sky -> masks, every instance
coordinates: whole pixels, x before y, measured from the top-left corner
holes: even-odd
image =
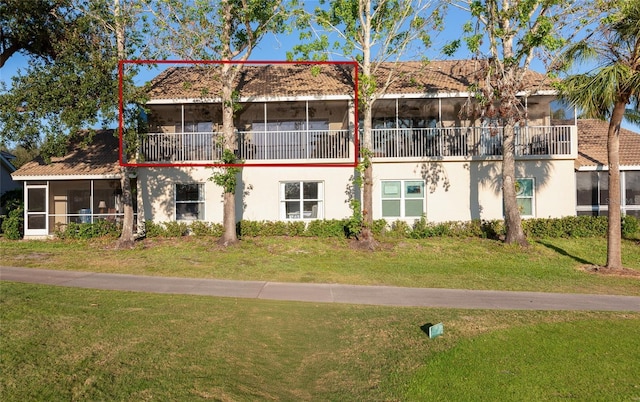
[[[298,41],[298,33],[294,33],[287,35],[277,35],[269,34],[265,36],[251,55],[250,60],[269,61],[281,61],[286,60],[286,54]],[[432,37],[433,43],[427,54],[423,55],[410,55],[405,58],[415,60],[422,56],[432,59],[443,59],[441,52],[442,47],[451,40],[460,37],[462,30],[462,26],[468,19],[465,13],[456,9],[450,9],[445,21],[445,27],[444,31]],[[24,70],[27,64],[27,58],[21,54],[12,56],[0,70],[0,83],[10,86],[11,79],[20,69]],[[136,79],[136,83],[141,85],[150,80],[161,71],[160,70],[142,71]],[[459,59],[472,57],[470,53],[461,49],[454,57]],[[531,69],[544,73],[544,65],[538,61],[533,63]],[[640,127],[624,122],[623,127],[640,133]],[[572,116],[572,110],[567,113]],[[339,60],[335,56],[332,60]]]

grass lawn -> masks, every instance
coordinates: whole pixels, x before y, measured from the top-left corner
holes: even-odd
[[[496,311],[384,307],[247,300],[242,299],[104,291],[0,282],[0,401],[119,400],[317,401],[420,401],[443,400],[457,401],[502,400],[534,401],[563,399],[632,401],[640,399],[640,313]],[[421,329],[426,323],[444,322],[445,335],[430,340]]]
[[[376,252],[355,250],[347,240],[310,238],[245,238],[237,247],[219,248],[213,238],[195,236],[176,239],[153,238],[141,241],[134,250],[114,250],[112,240],[70,241],[9,241],[0,239],[3,265],[59,269],[148,275],[291,282],[309,282],[451,288],[540,291],[632,295],[640,295],[640,279],[596,275],[579,270],[582,265],[603,265],[606,261],[606,240],[599,238],[538,240],[525,250],[492,240],[469,238],[434,238],[421,240],[401,239],[385,239]],[[640,248],[637,241],[623,241],[623,262],[626,267],[640,271]]]

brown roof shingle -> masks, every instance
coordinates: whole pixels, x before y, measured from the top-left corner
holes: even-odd
[[[324,64],[314,69],[310,64],[270,64],[268,65],[244,65],[237,87],[242,97],[265,96],[263,97],[342,95],[353,95],[353,66],[342,64]],[[407,62],[387,63],[381,64],[376,73],[378,87],[384,85],[391,69],[395,69],[387,94],[455,93],[468,91],[474,76],[481,70],[481,64],[472,60],[453,60],[451,61]],[[151,81],[148,93],[151,99],[175,99],[214,98],[218,97],[221,89],[218,70],[220,65],[210,65],[187,67],[173,67],[166,70]],[[519,90],[553,90],[550,79],[544,75],[533,71],[528,71]]]
[[[606,166],[608,163],[607,148],[607,135],[609,122],[595,119],[582,119],[578,121],[578,157],[575,162],[575,167],[577,168],[588,166]],[[620,128],[620,144],[619,148],[620,158],[620,164],[626,166],[640,166],[640,134],[626,129]]]
[[[115,135],[113,130],[102,130],[97,132],[92,140],[89,144],[82,144],[77,142],[72,142],[66,155],[61,157],[53,157],[48,165],[41,156],[27,163],[13,173],[13,177],[20,181],[20,177],[39,176],[64,176],[75,175],[79,176],[88,175],[118,175],[120,171],[118,158],[119,154],[119,144],[118,139]]]

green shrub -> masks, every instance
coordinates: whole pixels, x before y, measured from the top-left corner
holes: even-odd
[[[396,238],[404,238],[409,237],[412,231],[412,227],[408,223],[404,221],[395,221],[391,223],[389,229],[385,232],[385,236]]]
[[[189,227],[190,232],[197,236],[211,236],[218,237],[222,236],[223,228],[221,224],[204,222],[202,221],[193,221]]]
[[[162,223],[164,226],[164,231],[161,237],[181,237],[187,235],[189,232],[189,227],[186,223],[182,222],[172,221]]]
[[[314,220],[309,222],[304,235],[315,237],[320,237],[324,238],[331,237],[338,237],[343,238],[348,236],[350,230],[348,228],[348,220]]]
[[[164,231],[164,227],[159,223],[155,223],[152,221],[145,221],[145,233],[146,237],[152,238],[153,237],[160,237]]]
[[[24,230],[24,219],[23,215],[24,213],[24,209],[22,205],[18,205],[9,211],[8,216],[2,221],[1,228],[5,238],[12,240],[20,240],[23,236]]]
[[[66,225],[57,224],[54,232],[56,236],[61,239],[87,239],[101,237],[110,237],[117,238],[120,234],[121,230],[121,226],[115,222],[104,220],[98,220],[93,223],[78,223],[72,222]]]
[[[374,236],[379,236],[384,234],[386,230],[388,225],[385,219],[379,219],[373,221],[372,230],[372,234],[373,232]]]
[[[596,217],[590,216],[569,216],[561,218],[539,218],[523,220],[523,230],[528,237],[537,238],[565,238],[594,237],[598,237],[606,235],[608,221],[606,216],[600,216]]]
[[[305,233],[306,225],[304,221],[254,221],[242,220],[237,223],[236,230],[240,237],[280,236],[300,236]]]
[[[637,218],[633,216],[629,215],[622,216],[622,235],[626,237],[631,237],[635,235],[640,232],[640,224]]]

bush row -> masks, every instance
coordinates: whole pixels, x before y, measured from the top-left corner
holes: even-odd
[[[428,222],[423,218],[410,225],[402,220],[389,224],[384,220],[375,220],[372,228],[373,234],[378,237],[384,236],[398,238],[465,237],[499,238],[505,235],[504,221],[500,220],[480,220],[436,223]],[[341,220],[315,220],[307,223],[300,221],[239,221],[236,226],[237,234],[241,237],[290,236],[352,238],[356,235],[350,231],[351,222],[348,218]],[[607,232],[607,217],[576,216],[560,218],[540,218],[523,220],[523,229],[528,238],[553,238],[604,237]],[[179,237],[188,235],[220,237],[224,230],[221,224],[196,221],[189,224],[182,222],[155,223],[146,221],[146,237]],[[72,223],[57,227],[55,233],[59,239],[84,239],[107,236],[117,237],[121,229],[117,223],[103,220],[92,223]],[[16,208],[3,223],[2,228],[7,239],[21,239],[22,221],[22,208]],[[640,234],[640,224],[634,216],[624,216],[622,220],[622,234],[626,237],[633,237]]]
[[[389,224],[383,219],[374,221],[372,229],[374,235],[399,238],[464,237],[499,238],[505,235],[504,221],[500,220],[476,220],[463,222],[459,221],[436,223],[428,222],[423,218],[410,225],[403,221],[396,221]],[[284,236],[330,237],[351,238],[356,236],[349,230],[350,219],[341,220],[315,220],[307,223],[300,221],[239,221],[236,226],[236,232],[241,237]],[[577,216],[560,218],[540,218],[523,220],[523,229],[528,238],[553,238],[604,237],[607,232],[607,217]],[[151,237],[178,237],[190,234],[201,236],[221,236],[223,231],[222,224],[202,222],[198,221],[188,224],[181,222],[154,223],[149,221],[146,225],[146,236]],[[634,216],[625,216],[622,220],[622,234],[626,237],[632,237],[640,233],[640,224]]]
[[[66,225],[57,224],[55,231],[56,238],[64,239],[87,239],[99,237],[109,237],[118,238],[121,232],[121,225],[111,221],[105,220],[98,220],[92,223],[76,223],[72,222]]]

